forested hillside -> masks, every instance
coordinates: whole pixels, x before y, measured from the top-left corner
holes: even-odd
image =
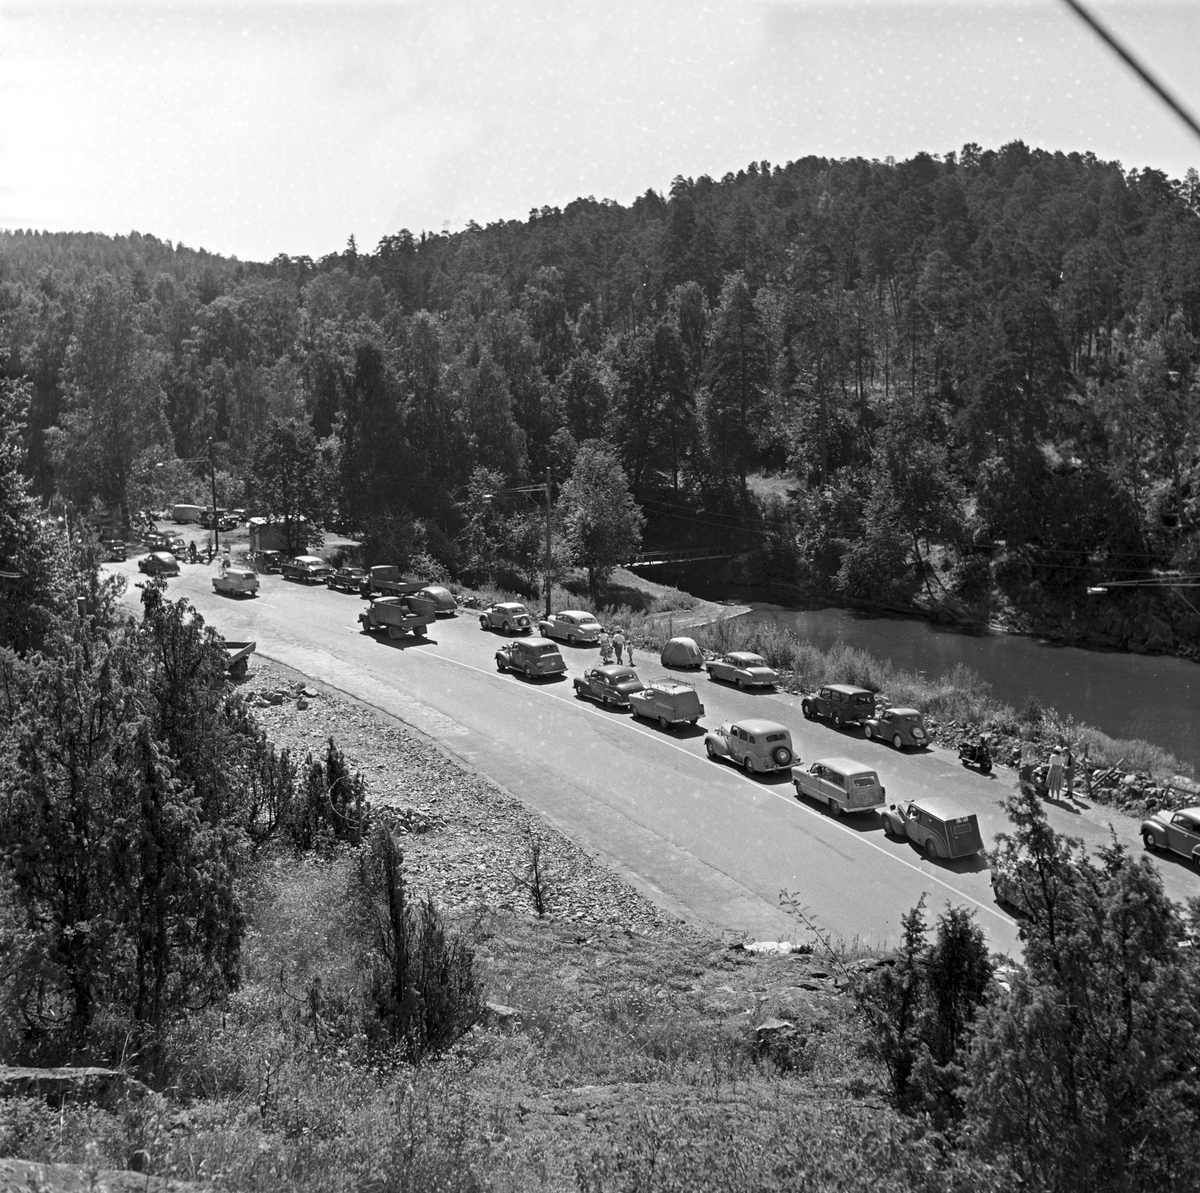
[[[1112,640],[1131,639],[1129,616],[1154,614],[1161,647],[1194,642],[1200,621],[1168,593],[1087,602],[1087,583],[1174,568],[1199,571],[1200,178],[1191,170],[1183,183],[1082,155],[1033,151],[1019,143],[900,162],[807,158],[782,166],[759,162],[719,180],[676,178],[667,196],[648,191],[628,206],[589,198],[452,235],[389,235],[369,254],[355,245],[321,260],[281,257],[268,264],[242,263],[139,235],[0,233],[0,368],[27,411],[27,467],[41,495],[142,506],[204,493],[204,466],[152,467],[165,459],[203,457],[214,439],[223,503],[269,502],[250,465],[290,444],[329,517],[392,555],[427,553],[461,577],[537,573],[536,511],[527,503],[496,507],[483,495],[551,473],[556,489],[572,476],[582,444],[588,473],[626,482],[647,516],[645,540],[655,546],[719,538],[753,554],[739,578],[805,585],[859,599],[923,603],[970,618],[1006,613],[1036,624],[1101,625]]]

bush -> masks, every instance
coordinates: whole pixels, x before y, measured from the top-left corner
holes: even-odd
[[[281,826],[287,838],[297,852],[328,849],[335,841],[355,846],[362,843],[369,823],[370,807],[366,795],[366,783],[360,772],[352,775],[343,755],[330,736],[324,760],[314,760],[310,754],[305,763],[302,791],[291,802],[281,819]]]

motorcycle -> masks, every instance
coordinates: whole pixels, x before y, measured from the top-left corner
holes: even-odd
[[[963,765],[976,767],[981,774],[987,774],[991,772],[993,763],[991,753],[986,742],[975,741],[966,738],[959,743],[958,752],[959,760]]]

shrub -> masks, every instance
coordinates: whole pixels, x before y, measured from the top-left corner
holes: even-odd
[[[281,821],[284,833],[298,853],[327,848],[335,841],[357,846],[363,841],[369,822],[370,808],[366,795],[366,783],[361,773],[352,774],[341,751],[330,736],[324,760],[314,760],[311,755],[306,758],[302,788],[297,798],[293,799]]]

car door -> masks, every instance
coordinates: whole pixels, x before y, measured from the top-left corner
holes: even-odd
[[[801,772],[800,779],[801,790],[804,794],[812,796],[819,796],[822,792],[821,782],[826,770],[821,764],[813,764],[807,772]]]
[[[1171,849],[1184,856],[1190,857],[1194,849],[1200,846],[1200,830],[1197,826],[1185,812],[1177,812],[1172,817],[1167,827],[1168,843]]]

